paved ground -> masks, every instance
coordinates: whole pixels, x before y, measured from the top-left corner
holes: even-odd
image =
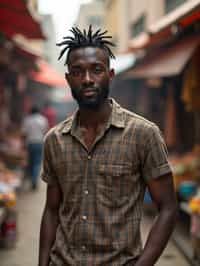
[[[18,221],[19,233],[19,237],[17,243],[16,248],[11,250],[0,250],[0,266],[37,266],[38,248],[38,240],[40,221],[42,211],[44,204],[45,191],[45,187],[42,183],[38,192],[31,192],[26,189],[25,191],[21,192],[19,197],[18,204],[19,214]],[[171,241],[169,243],[164,253],[157,264],[157,266],[170,266],[174,265],[181,266],[190,266],[187,262],[177,249]],[[150,227],[150,223],[148,219],[145,219],[143,223],[142,230],[144,239]]]

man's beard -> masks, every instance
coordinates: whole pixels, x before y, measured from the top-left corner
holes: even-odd
[[[83,89],[80,91],[75,90],[77,89],[71,89],[71,92],[73,97],[77,102],[79,106],[79,107],[87,109],[95,109],[95,110],[99,109],[106,100],[108,98],[109,92],[109,86],[100,88],[94,88],[94,91],[97,93],[91,97],[87,97],[82,94]]]

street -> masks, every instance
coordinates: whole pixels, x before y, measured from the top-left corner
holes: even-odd
[[[45,193],[45,185],[41,183],[38,191],[31,191],[27,188],[20,192],[18,203],[18,240],[15,249],[7,250],[0,249],[0,254],[1,266],[36,266],[38,258],[38,249],[39,229],[42,210],[44,205]],[[188,262],[184,258],[171,241],[170,241],[167,247],[162,256],[156,266],[170,266],[174,265],[181,266],[189,266]],[[142,230],[143,238],[145,238],[149,229],[150,225],[149,220],[145,217],[142,226]]]

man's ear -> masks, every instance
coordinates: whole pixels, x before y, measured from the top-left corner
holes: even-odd
[[[67,72],[65,72],[65,79],[69,84],[69,80],[70,78],[69,77],[69,73]]]

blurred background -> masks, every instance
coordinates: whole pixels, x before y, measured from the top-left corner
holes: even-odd
[[[69,29],[73,26],[77,26],[82,29],[86,28],[91,24],[96,29],[100,28],[108,30],[116,46],[113,50],[117,58],[110,63],[115,70],[116,75],[111,85],[111,95],[123,106],[157,123],[162,131],[169,150],[169,156],[174,174],[174,180],[179,206],[180,213],[176,229],[169,244],[157,265],[161,266],[174,265],[200,265],[200,71],[200,0],[194,0],[82,0],[67,1],[63,0],[56,1],[44,0],[0,0],[0,159],[0,256],[1,266],[37,266],[39,230],[41,215],[45,198],[45,187],[42,183],[38,190],[33,192],[29,189],[27,166],[28,155],[22,132],[23,119],[29,114],[33,106],[37,106],[47,118],[49,123],[49,128],[70,115],[76,109],[76,104],[72,98],[69,86],[64,78],[65,69],[63,60],[58,62],[59,50],[56,43],[69,33]],[[155,208],[147,191],[144,200],[144,221],[141,229],[144,240],[156,213]]]

